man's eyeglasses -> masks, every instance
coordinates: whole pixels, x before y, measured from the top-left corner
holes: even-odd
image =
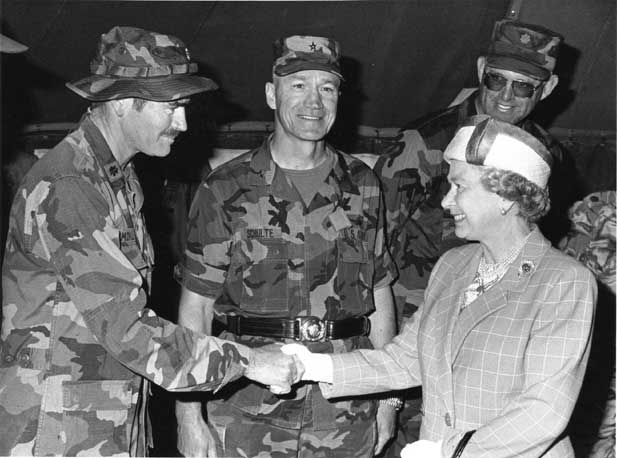
[[[512,90],[515,96],[523,98],[530,98],[542,84],[535,86],[532,83],[523,81],[511,80],[499,74],[489,72],[485,72],[483,78],[483,85],[492,91],[501,91],[509,81],[511,81]]]

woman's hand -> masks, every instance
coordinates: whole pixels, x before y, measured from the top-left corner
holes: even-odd
[[[281,351],[287,355],[294,356],[301,362],[304,367],[304,371],[302,375],[301,380],[332,383],[333,375],[333,367],[332,360],[328,354],[319,354],[310,352],[307,348],[300,344],[292,343],[281,346]]]
[[[426,440],[419,440],[417,441],[406,445],[401,452],[401,458],[442,458],[441,449],[442,441],[437,442]]]

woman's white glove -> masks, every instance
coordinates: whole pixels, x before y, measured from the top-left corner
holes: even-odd
[[[403,458],[442,458],[441,449],[442,441],[437,442],[426,440],[418,440],[418,441],[408,444],[402,449],[400,457]]]
[[[326,354],[311,353],[305,346],[296,343],[292,343],[281,346],[281,351],[288,355],[295,355],[304,366],[304,372],[301,378],[303,380],[322,382],[332,383],[333,375],[333,365],[331,357]]]

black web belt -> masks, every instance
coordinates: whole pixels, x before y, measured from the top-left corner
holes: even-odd
[[[325,341],[348,338],[356,336],[368,335],[370,328],[370,321],[366,316],[349,318],[338,320],[322,320],[313,316],[301,316],[294,319],[272,318],[261,318],[245,317],[234,315],[228,315],[226,329],[237,335],[249,335],[267,337],[294,339],[300,341]]]

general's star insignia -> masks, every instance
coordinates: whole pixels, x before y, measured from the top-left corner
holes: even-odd
[[[317,48],[317,45],[313,42],[309,45],[311,51],[315,52]]]
[[[531,36],[529,34],[525,33],[520,36],[520,42],[524,44],[528,44],[531,40]]]

